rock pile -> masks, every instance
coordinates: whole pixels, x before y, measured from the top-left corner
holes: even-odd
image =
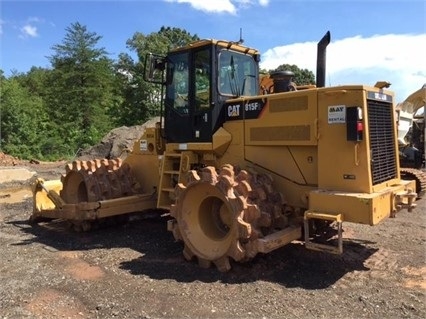
[[[100,143],[87,149],[81,151],[77,153],[78,160],[90,160],[98,158],[105,158],[110,159],[120,157],[128,150],[132,150],[134,142],[143,134],[146,127],[154,127],[156,122],[161,120],[157,117],[146,122],[142,125],[127,127],[125,126],[113,129],[102,139]]]

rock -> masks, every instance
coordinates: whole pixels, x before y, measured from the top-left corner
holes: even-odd
[[[161,119],[157,117],[146,122],[142,125],[138,125],[129,127],[123,126],[112,130],[102,139],[100,143],[96,145],[81,151],[77,154],[79,160],[90,160],[98,158],[105,158],[109,159],[114,158],[121,157],[126,150],[132,150],[134,142],[144,133],[146,127],[154,127],[156,122],[157,122]]]

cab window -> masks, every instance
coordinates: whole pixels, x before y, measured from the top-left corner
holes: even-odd
[[[173,55],[170,64],[172,68],[171,72],[173,73],[172,81],[169,92],[168,91],[170,101],[173,101],[173,107],[178,113],[185,114],[189,114],[188,96],[189,98],[189,83],[188,60],[188,53]]]
[[[258,94],[258,89],[256,73],[256,64],[252,56],[226,50],[225,50],[220,53],[219,61],[218,88],[220,94],[224,95],[228,95],[236,97],[241,96],[253,96]]]
[[[210,49],[206,49],[201,51],[195,52],[194,56],[195,72],[195,103],[196,109],[200,109],[209,108],[211,104],[210,101],[210,78],[211,73],[210,66]]]

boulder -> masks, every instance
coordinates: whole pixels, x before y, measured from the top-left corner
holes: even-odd
[[[132,127],[123,126],[112,130],[102,139],[100,143],[84,150],[82,150],[77,154],[78,160],[90,160],[98,158],[105,158],[110,159],[124,156],[126,150],[132,150],[134,142],[141,137],[144,132],[146,127],[155,127],[155,123],[159,121],[159,116],[146,122],[142,125],[130,126]]]

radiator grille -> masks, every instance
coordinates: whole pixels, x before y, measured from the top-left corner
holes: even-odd
[[[372,182],[375,185],[397,177],[397,165],[395,144],[393,128],[394,127],[393,122],[392,111],[393,109],[389,103],[371,100],[368,100],[368,116],[371,153],[371,160]]]

